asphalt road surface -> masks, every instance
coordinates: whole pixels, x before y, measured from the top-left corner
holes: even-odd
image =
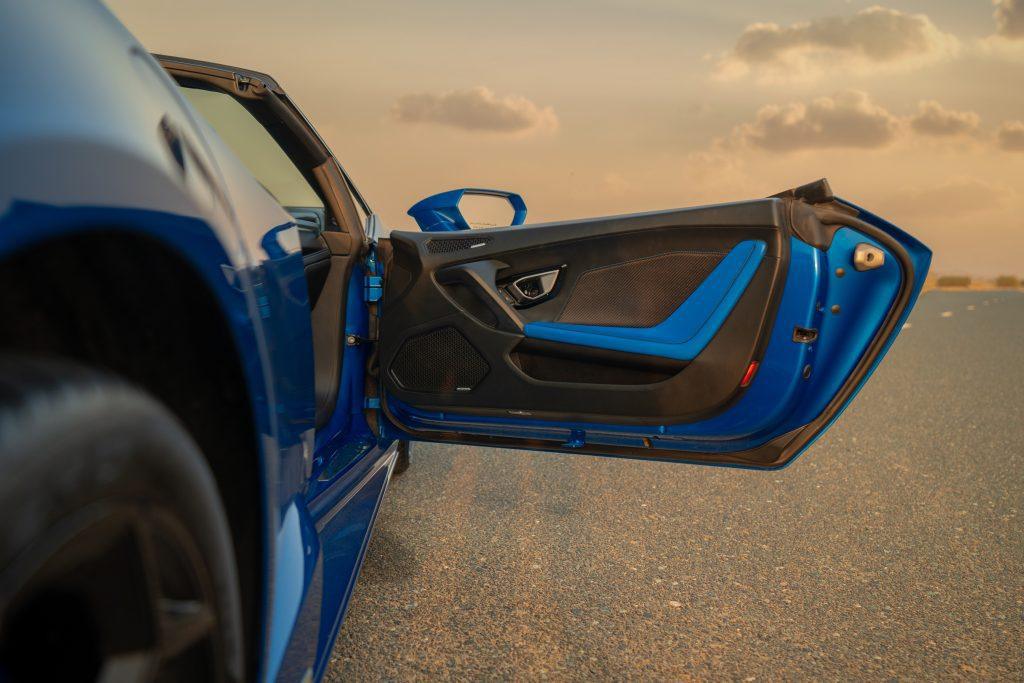
[[[726,679],[742,681],[806,678],[853,679],[911,678],[1024,679],[1024,527],[1024,294],[1009,292],[935,292],[925,295],[884,363],[838,424],[789,469],[774,473],[465,447],[415,446],[410,470],[391,484],[349,613],[330,663],[328,680],[429,679]]]

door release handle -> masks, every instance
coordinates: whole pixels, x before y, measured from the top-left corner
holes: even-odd
[[[506,286],[506,290],[515,301],[518,306],[536,302],[551,294],[557,283],[561,268],[522,276]]]
[[[521,334],[525,325],[513,306],[515,301],[506,301],[503,291],[499,289],[496,283],[498,270],[509,267],[505,263],[495,260],[487,260],[456,265],[440,273],[441,281],[454,278],[474,288],[480,294],[483,301],[497,317],[500,330]]]

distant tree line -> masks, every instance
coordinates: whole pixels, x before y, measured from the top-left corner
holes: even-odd
[[[972,282],[972,277],[964,275],[944,275],[937,278],[937,285],[940,287],[969,287]],[[1021,287],[1021,279],[1013,275],[1000,275],[995,280],[995,286],[1002,288],[1017,288]]]
[[[996,287],[1016,288],[1020,286],[1020,279],[1015,276],[1009,275],[1001,275],[996,278]]]

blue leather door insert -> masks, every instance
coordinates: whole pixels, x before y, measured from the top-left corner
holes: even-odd
[[[527,337],[565,343],[682,360],[692,360],[702,351],[715,335],[744,292],[766,253],[766,244],[760,240],[746,240],[734,246],[699,287],[663,321],[653,327],[631,327],[603,326],[549,322],[531,322],[525,325],[524,332]],[[643,297],[643,292],[637,292],[638,297]]]

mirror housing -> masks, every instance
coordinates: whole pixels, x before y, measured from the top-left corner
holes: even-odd
[[[513,209],[512,226],[519,225],[525,222],[527,211],[526,203],[519,194],[498,190],[479,188],[462,188],[433,195],[418,202],[409,209],[407,213],[414,218],[423,232],[437,232],[467,230],[472,229],[458,206],[465,195],[470,195],[503,198],[507,200]]]

